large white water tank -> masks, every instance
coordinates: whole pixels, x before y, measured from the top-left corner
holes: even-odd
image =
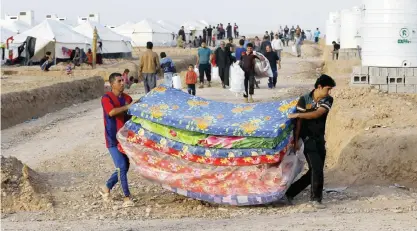
[[[332,45],[332,43],[333,41],[338,42],[340,42],[340,12],[338,11],[336,12],[331,12],[330,11],[328,20],[326,22],[326,45]]]
[[[360,28],[361,14],[361,10],[359,7],[355,7],[351,9],[346,9],[341,11],[341,19],[340,40],[340,44],[342,49],[355,48],[359,45]]]
[[[365,13],[361,30],[363,43],[362,52],[362,66],[369,66],[392,67],[417,67],[417,0],[363,0],[364,8]]]

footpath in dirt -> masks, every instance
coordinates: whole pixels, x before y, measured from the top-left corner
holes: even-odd
[[[18,125],[2,131],[2,154],[6,157],[12,156],[18,159],[2,159],[2,230],[183,230],[187,229],[202,230],[365,230],[417,230],[417,164],[416,151],[417,96],[392,96],[369,89],[351,89],[347,84],[346,75],[335,75],[338,86],[334,91],[335,103],[328,121],[326,176],[325,210],[316,210],[307,206],[308,189],[296,198],[294,206],[275,205],[250,207],[233,207],[213,205],[184,197],[165,190],[140,177],[133,169],[128,174],[132,194],[137,207],[122,209],[122,193],[118,185],[113,191],[113,204],[103,203],[97,190],[115,169],[104,143],[102,112],[99,99],[72,106],[30,122]],[[323,65],[320,48],[315,45],[306,45],[301,59],[285,52],[279,76],[277,89],[267,90],[265,78],[261,83],[261,89],[255,89],[255,102],[263,102],[286,98],[298,97],[312,89],[313,84]],[[213,88],[197,89],[197,95],[214,100],[236,103],[242,103],[243,99],[216,84]],[[9,180],[4,181],[3,173]],[[140,95],[133,93],[134,98]],[[39,199],[31,201],[31,197]]]

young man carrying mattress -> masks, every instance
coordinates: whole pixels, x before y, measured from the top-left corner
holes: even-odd
[[[117,132],[119,131],[130,118],[127,114],[128,109],[135,103],[129,95],[123,93],[125,84],[122,77],[122,74],[118,73],[113,73],[109,76],[109,80],[111,87],[111,91],[106,93],[102,98],[101,102],[102,104],[104,121],[106,146],[108,149],[113,160],[116,170],[110,177],[105,186],[102,187],[100,193],[105,201],[110,201],[110,191],[118,181],[120,181],[124,196],[123,207],[131,207],[135,205],[130,198],[130,193],[127,178],[127,173],[129,169],[129,160],[127,156],[119,151],[117,145],[118,145],[118,141],[116,137]]]
[[[309,168],[308,172],[297,181],[293,183],[286,193],[287,200],[290,204],[292,199],[302,191],[309,185],[311,185],[310,196],[311,205],[316,208],[320,209],[325,207],[322,203],[322,195],[324,180],[324,175],[323,173],[326,153],[325,144],[325,128],[327,116],[333,104],[333,99],[330,95],[332,88],[336,86],[335,81],[330,77],[326,75],[321,75],[316,81],[314,90],[300,98],[297,105],[297,113],[289,114],[288,117],[296,119],[295,140],[302,139],[304,143],[304,152]],[[296,143],[294,148],[298,149],[299,145]]]

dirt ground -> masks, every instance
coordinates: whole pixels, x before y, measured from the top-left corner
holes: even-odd
[[[417,131],[417,97],[410,95],[388,95],[374,90],[348,87],[346,73],[335,76],[338,85],[333,92],[335,103],[328,120],[327,129],[327,163],[324,202],[328,209],[316,210],[307,206],[308,189],[296,198],[294,206],[276,205],[272,206],[236,207],[212,205],[173,194],[143,179],[133,170],[129,172],[129,180],[136,208],[121,209],[121,190],[118,186],[113,192],[113,204],[107,204],[102,201],[97,190],[115,169],[104,144],[102,113],[99,99],[72,106],[30,122],[18,125],[2,131],[2,155],[16,157],[35,171],[43,180],[52,196],[52,207],[38,211],[19,211],[2,213],[2,230],[184,230],[188,229],[201,230],[406,230],[417,230],[417,150],[415,142]],[[312,89],[312,85],[323,67],[322,48],[315,45],[305,45],[302,59],[289,54],[284,55],[277,88],[273,90],[266,89],[266,79],[262,79],[261,89],[255,89],[255,102],[261,102],[299,96]],[[219,82],[212,88],[197,89],[197,95],[216,100],[237,103],[243,102],[241,96],[236,96],[228,90],[218,88]],[[132,92],[134,98],[138,98],[141,91]]]

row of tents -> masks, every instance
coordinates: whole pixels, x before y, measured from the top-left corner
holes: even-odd
[[[86,51],[91,47],[94,28],[97,28],[99,39],[102,45],[101,53],[106,57],[124,57],[131,56],[132,47],[139,46],[145,46],[147,41],[152,41],[155,46],[172,46],[175,42],[175,36],[178,32],[180,27],[184,26],[186,34],[193,32],[193,36],[197,36],[201,35],[204,28],[209,25],[204,21],[184,23],[180,26],[160,20],[156,22],[150,19],[145,19],[137,23],[129,22],[114,28],[110,28],[94,22],[88,21],[79,25],[74,27],[59,21],[52,19],[45,19],[44,21],[31,28],[23,22],[17,21],[7,23],[4,21],[1,22],[1,41],[5,46],[6,60],[10,56],[8,50],[12,50],[13,58],[19,57],[19,48],[24,44],[26,50],[32,50],[29,55],[31,60],[36,62],[42,58],[47,51],[51,52],[53,57],[57,59],[68,59],[70,55],[69,50],[73,50],[77,47]],[[22,57],[29,53],[23,52]]]

